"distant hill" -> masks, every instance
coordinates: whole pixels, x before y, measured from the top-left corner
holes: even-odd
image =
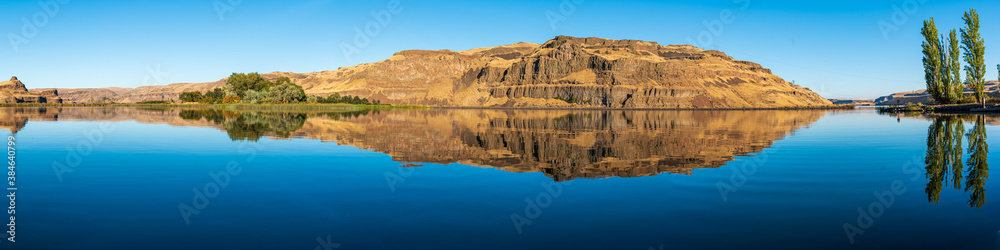
[[[895,93],[877,98],[873,101],[878,105],[889,105],[913,103],[932,104],[931,97],[925,88],[920,90]],[[985,91],[988,96],[995,98],[1000,97],[1000,81],[992,80],[985,83]],[[973,95],[974,91],[967,88],[963,91],[967,95]]]
[[[833,104],[840,105],[847,105],[864,106],[868,106],[875,105],[874,99],[829,99]]]
[[[757,108],[820,106],[833,104],[807,88],[787,82],[759,64],[734,59],[719,51],[701,49],[688,45],[663,46],[653,42],[560,36],[541,44],[523,43],[455,52],[447,50],[410,50],[399,52],[384,61],[341,68],[337,70],[309,73],[278,72],[263,74],[265,78],[287,77],[304,88],[307,94],[325,96],[330,94],[353,95],[392,104],[474,107],[596,107],[619,108]],[[99,102],[105,98],[119,102],[130,102],[177,99],[178,94],[187,91],[207,91],[224,85],[224,80],[206,83],[188,83],[132,88],[58,89],[67,101],[77,103]]]

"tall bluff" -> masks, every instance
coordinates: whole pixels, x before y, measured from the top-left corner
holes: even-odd
[[[557,98],[587,105],[615,108],[731,108],[778,107],[829,105],[828,101],[811,91],[787,82],[760,65],[752,62],[735,60],[721,52],[703,50],[687,45],[662,46],[651,42],[589,38],[558,37],[540,46],[531,54],[510,65],[487,66],[480,71],[476,82],[494,98],[509,99],[504,105],[523,106],[533,106],[532,100]]]
[[[718,51],[704,50],[688,45],[662,46],[654,42],[561,36],[540,45],[526,43],[456,52],[446,50],[434,51],[403,51],[384,61],[301,77],[308,93],[324,94],[339,93],[363,96],[387,103],[471,107],[594,107],[617,108],[770,108],[832,105],[829,101],[810,90],[785,81],[757,63],[736,60]]]
[[[307,94],[324,96],[335,93],[359,96],[384,103],[464,107],[588,107],[619,108],[766,108],[820,106],[833,104],[810,90],[787,82],[759,64],[734,59],[719,51],[704,50],[688,45],[663,46],[653,42],[560,36],[541,44],[523,43],[462,51],[439,50],[435,51],[415,50],[402,51],[383,61],[341,68],[337,70],[301,74],[282,72],[262,74],[267,78],[288,77],[304,88]],[[224,79],[213,83],[179,84],[131,89],[78,89],[63,91],[65,98],[80,102],[108,97],[112,99],[134,101],[161,100],[176,96],[184,91],[207,91],[222,85]]]

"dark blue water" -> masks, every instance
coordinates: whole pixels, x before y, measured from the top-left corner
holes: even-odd
[[[1000,217],[997,179],[975,178],[994,172],[970,157],[986,156],[985,166],[1000,163],[1000,155],[968,146],[985,131],[988,145],[1000,145],[1000,129],[991,117],[898,117],[878,114],[873,110],[837,111],[506,111],[484,110],[399,110],[311,113],[241,112],[86,108],[8,109],[0,111],[3,128],[16,132],[16,242],[2,241],[0,249],[709,249],[998,249]],[[927,160],[947,159],[927,143],[945,137],[962,139],[959,189],[955,188],[950,174],[937,186]],[[961,123],[961,135],[936,136],[935,124],[954,130]]]

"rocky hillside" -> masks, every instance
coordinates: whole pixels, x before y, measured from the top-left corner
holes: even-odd
[[[33,90],[29,91],[21,81],[15,76],[8,81],[0,82],[0,103],[62,103],[63,100],[58,96],[58,91],[53,89],[45,90]]]
[[[663,46],[653,42],[560,36],[541,44],[523,43],[455,52],[447,50],[430,51],[420,50],[401,51],[384,61],[341,68],[337,70],[302,74],[281,72],[263,74],[268,78],[289,77],[306,90],[307,94],[324,96],[334,93],[359,96],[392,104],[475,107],[595,107],[618,108],[764,108],[832,105],[829,101],[808,89],[787,82],[759,64],[734,59],[719,51],[704,50],[688,45]],[[78,103],[97,102],[106,98],[119,102],[128,102],[175,99],[179,93],[186,91],[206,91],[222,85],[224,79],[216,82],[130,88],[81,89],[59,89],[66,99]]]
[[[107,87],[109,88],[49,89],[38,89],[41,90],[57,90],[67,103],[97,103],[101,102],[132,103],[144,101],[176,100],[181,92],[196,91],[203,92],[221,87],[225,84],[225,79],[214,82],[202,83],[178,83],[167,85],[163,85],[143,86],[135,88]]]

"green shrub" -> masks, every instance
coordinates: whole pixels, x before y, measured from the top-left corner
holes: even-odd
[[[250,90],[261,91],[276,84],[265,79],[259,73],[234,73],[227,79],[226,86],[229,92],[231,92],[240,97],[246,99],[246,92]]]
[[[294,84],[290,83],[283,83],[275,86],[271,87],[264,92],[266,97],[265,99],[267,103],[286,104],[294,103],[298,103],[302,101],[305,97],[304,91],[298,86]]]
[[[196,92],[184,92],[180,94],[179,99],[183,102],[197,102],[202,101],[203,97],[202,93],[198,92],[194,91]]]
[[[243,102],[254,104],[260,104],[266,102],[268,96],[264,92],[253,90],[247,90],[241,98]]]

